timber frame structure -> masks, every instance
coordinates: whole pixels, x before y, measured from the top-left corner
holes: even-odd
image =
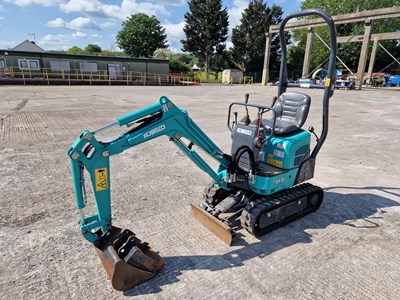
[[[337,43],[354,42],[362,42],[361,51],[357,71],[357,76],[355,84],[357,90],[361,88],[368,55],[369,43],[373,40],[373,44],[368,71],[368,78],[371,78],[374,66],[377,47],[379,40],[400,39],[400,32],[393,32],[376,34],[372,34],[373,22],[375,20],[394,18],[400,18],[400,6],[394,6],[394,7],[372,10],[334,16],[332,17],[336,24],[344,24],[360,22],[364,22],[364,35],[339,37],[337,39]],[[320,27],[326,25],[322,19],[318,18],[317,19],[305,20],[295,22],[291,22],[286,25],[285,31],[291,31],[301,29],[308,29],[307,39],[302,72],[302,77],[306,77],[309,73],[310,62],[312,45],[316,27]],[[262,84],[266,85],[269,80],[269,64],[271,49],[271,40],[273,35],[279,31],[279,25],[272,25],[266,35],[266,42],[264,62],[262,77]]]

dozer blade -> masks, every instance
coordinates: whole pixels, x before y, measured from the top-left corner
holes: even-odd
[[[113,288],[119,291],[125,291],[132,288],[137,285],[153,276],[166,265],[157,252],[153,251],[147,244],[140,241],[132,231],[115,227],[112,227],[112,229],[104,234],[100,239],[95,242],[95,248],[111,281]]]
[[[204,226],[229,246],[231,245],[233,238],[234,233],[232,229],[227,225],[218,219],[196,204],[191,202],[191,212],[192,216],[200,222]]]

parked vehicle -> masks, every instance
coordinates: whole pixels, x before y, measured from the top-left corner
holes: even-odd
[[[399,87],[400,85],[400,75],[385,75],[386,86],[391,86],[391,87],[395,86]]]

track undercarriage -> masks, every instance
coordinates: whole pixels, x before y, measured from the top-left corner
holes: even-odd
[[[204,198],[205,202],[199,205],[192,204],[192,215],[210,230],[226,243],[230,245],[234,236],[233,223],[240,217],[241,226],[254,236],[259,237],[297,219],[317,210],[321,205],[323,198],[323,191],[320,187],[307,183],[305,183],[277,193],[267,196],[259,195],[255,193],[247,193],[239,192],[235,194],[231,194],[223,189],[219,189],[211,185],[206,188],[204,194]]]

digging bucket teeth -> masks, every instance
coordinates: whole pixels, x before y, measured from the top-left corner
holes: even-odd
[[[233,230],[227,225],[212,215],[195,203],[191,203],[191,213],[193,217],[197,220],[205,227],[213,233],[224,242],[229,246],[231,245],[234,235]]]
[[[119,291],[125,291],[130,289],[153,276],[164,267],[165,264],[159,254],[150,248],[148,244],[140,241],[132,231],[116,227],[112,227],[112,229],[101,236],[95,243],[95,249],[111,281],[113,288]]]

